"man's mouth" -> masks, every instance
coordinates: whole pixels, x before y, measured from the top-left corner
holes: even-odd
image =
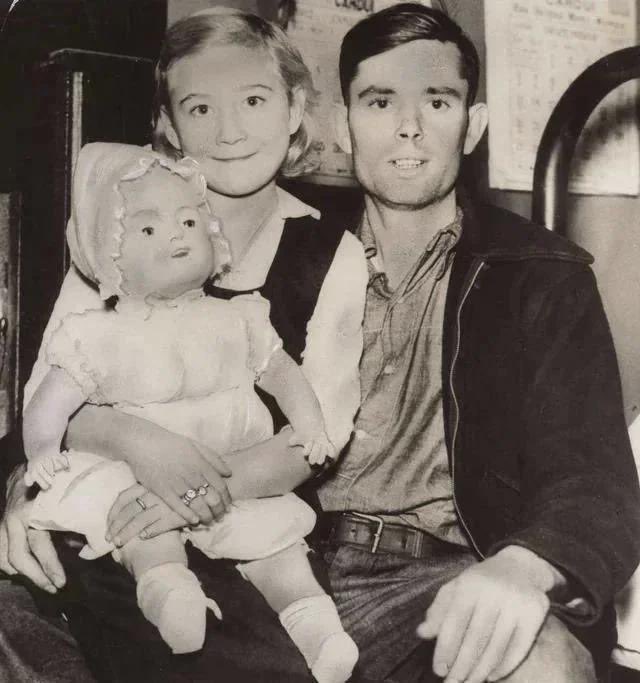
[[[171,258],[181,258],[187,256],[190,252],[190,248],[186,247],[180,247],[172,252],[171,256],[173,257]]]
[[[426,161],[422,159],[412,158],[401,158],[399,159],[395,159],[391,162],[396,168],[404,170],[414,169],[419,167],[426,163]]]

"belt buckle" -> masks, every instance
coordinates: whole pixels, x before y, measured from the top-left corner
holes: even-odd
[[[383,519],[379,516],[362,513],[352,511],[349,513],[356,517],[364,519],[371,522],[374,522],[378,525],[376,531],[374,532],[374,536],[370,551],[373,555],[376,553],[380,542],[381,536],[385,523]]]

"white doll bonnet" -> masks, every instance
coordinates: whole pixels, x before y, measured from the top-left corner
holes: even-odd
[[[195,161],[187,158],[177,161],[172,161],[151,150],[136,146],[116,143],[89,143],[80,150],[73,177],[71,215],[67,227],[67,239],[72,260],[75,266],[84,276],[97,284],[102,298],[107,299],[115,295],[122,296],[122,274],[117,264],[124,230],[123,219],[126,214],[125,200],[120,188],[122,182],[139,178],[156,165],[160,165],[191,183],[200,193],[210,213],[210,208],[206,200],[206,182]],[[226,267],[230,260],[230,252],[228,244],[220,231],[218,221],[211,215],[209,230],[216,254],[216,267],[213,275]]]

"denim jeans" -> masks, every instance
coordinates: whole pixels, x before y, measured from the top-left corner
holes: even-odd
[[[223,610],[224,622],[210,618],[205,646],[198,654],[173,656],[152,625],[143,618],[135,601],[135,586],[131,577],[108,557],[92,562],[84,561],[55,535],[68,575],[68,586],[55,598],[37,591],[35,601],[24,586],[0,579],[0,680],[15,683],[94,683],[98,681],[121,683],[152,681],[160,683],[241,682],[298,683],[312,680],[302,659],[262,597],[237,571],[231,562],[212,562],[195,551],[189,552],[190,565],[201,579],[205,592],[215,598]],[[353,681],[360,683],[380,680],[429,683],[440,680],[431,673],[432,644],[416,638],[415,629],[439,587],[476,561],[470,552],[436,541],[428,560],[414,560],[392,555],[375,554],[345,545],[325,552],[330,578],[343,623],[360,647],[360,660]],[[593,681],[590,655],[559,620],[550,617],[526,663],[508,680],[512,683],[536,681],[578,683]],[[62,608],[68,615],[72,631],[89,665],[85,664],[65,621],[58,614]]]
[[[471,551],[433,538],[429,544],[428,558],[416,559],[384,553],[371,554],[367,549],[345,545],[325,550],[324,559],[328,565],[331,584],[344,627],[352,635],[360,650],[360,657],[356,671],[361,680],[390,681],[397,683],[434,683],[442,680],[432,672],[433,643],[423,641],[417,637],[416,630],[439,588],[477,561]],[[505,679],[503,683],[529,683],[540,681],[547,683],[596,683],[593,661],[589,652],[557,617],[549,615],[534,646],[523,664]]]

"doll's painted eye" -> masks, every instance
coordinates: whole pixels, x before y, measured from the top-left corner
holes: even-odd
[[[185,219],[183,222],[184,227],[189,228],[194,228],[196,225],[196,221],[193,219]]]
[[[150,226],[147,226],[142,229],[142,233],[148,236],[150,236],[154,234],[154,228]]]

